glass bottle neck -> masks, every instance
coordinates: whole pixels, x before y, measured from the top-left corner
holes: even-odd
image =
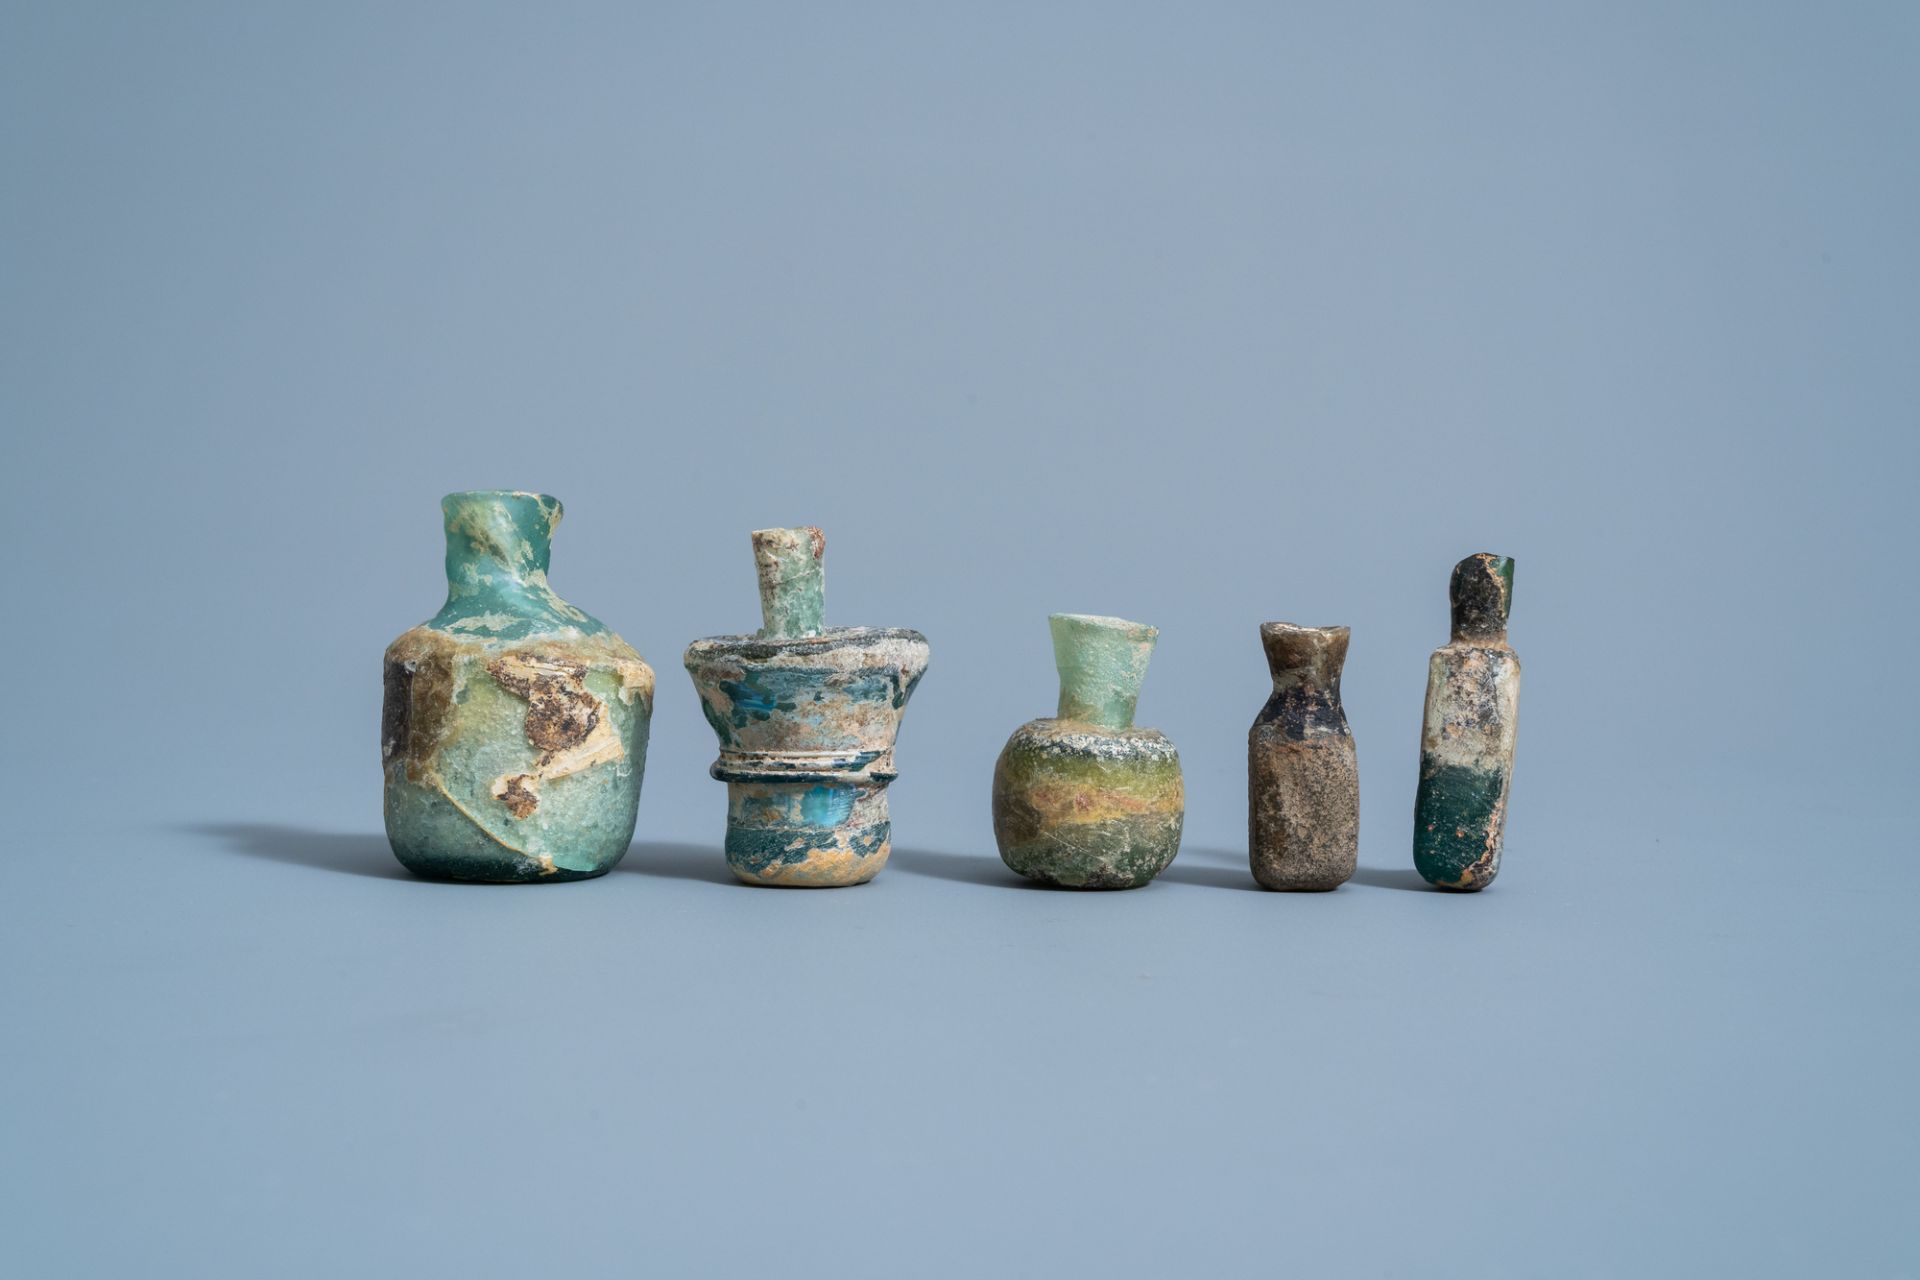
[[[552,534],[564,511],[558,501],[543,495],[501,492],[450,494],[442,503],[445,518],[447,599],[430,624],[434,629],[494,639],[518,638],[543,631],[568,630],[589,634],[605,631],[601,624],[559,598],[547,583]]]

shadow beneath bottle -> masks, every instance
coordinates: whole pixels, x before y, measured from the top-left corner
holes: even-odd
[[[1162,880],[1221,888],[1249,889],[1264,893],[1270,891],[1255,882],[1243,852],[1202,848],[1182,851],[1175,862],[1157,878]],[[1433,892],[1432,888],[1412,869],[1380,869],[1360,866],[1347,883],[1368,887]]]
[[[888,868],[898,867],[910,873],[961,883],[1043,892],[1078,893],[1082,890],[1064,889],[1029,880],[1012,871],[996,856],[946,853],[923,850],[896,849]],[[1246,869],[1209,864],[1227,856],[1214,851],[1199,850],[1193,863],[1187,861],[1189,854],[1183,853],[1155,880],[1219,888],[1261,890]]]
[[[482,885],[486,883],[415,876],[397,861],[384,835],[340,833],[275,824],[230,822],[190,824],[179,829],[220,840],[230,852],[265,860],[379,879],[415,881],[422,884]],[[614,871],[631,870],[641,874],[704,881],[730,886],[738,885],[719,850],[665,842],[634,842]]]
[[[1373,887],[1407,890],[1432,893],[1436,891],[1416,871],[1407,868],[1383,869],[1361,866],[1356,870],[1350,882]]]
[[[1231,851],[1201,848],[1181,851],[1174,862],[1156,878],[1161,881],[1213,888],[1252,890],[1258,892],[1266,892],[1252,877],[1244,854]]]
[[[419,881],[396,861],[384,835],[334,832],[268,823],[225,822],[189,824],[177,829],[218,840],[228,852],[269,861],[377,879]],[[1048,887],[1016,875],[995,856],[895,848],[887,869],[960,883],[1047,893]],[[644,875],[706,882],[731,888],[739,886],[719,848],[671,842],[634,842],[616,869]],[[1263,892],[1235,851],[1202,848],[1184,851],[1158,879],[1179,884]],[[1359,867],[1350,884],[1430,893],[1436,891],[1410,868],[1384,869]]]
[[[760,887],[742,883],[728,867],[722,849],[664,842],[635,842],[617,870],[631,871],[644,875],[709,882],[730,888],[751,889]],[[958,882],[1019,889],[1044,888],[1014,874],[997,858],[894,847],[881,875],[888,876],[901,872]]]
[[[718,847],[659,841],[637,841],[630,845],[626,855],[614,870],[650,876],[707,882],[733,888],[748,888],[728,868],[724,852]]]
[[[275,824],[226,822],[189,824],[178,829],[219,840],[229,852],[275,862],[380,879],[414,879],[396,860],[384,835],[332,832]]]
[[[1046,890],[1047,886],[1025,879],[1006,866],[997,855],[959,854],[896,847],[889,860],[888,871],[898,869],[914,875],[920,875],[959,883],[983,885],[1020,890]]]
[[[1176,866],[1182,864],[1205,863],[1244,868],[1248,867],[1248,854],[1244,848],[1232,848],[1183,845],[1177,855]]]

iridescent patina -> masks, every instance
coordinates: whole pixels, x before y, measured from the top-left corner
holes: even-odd
[[[1312,628],[1271,621],[1259,627],[1273,689],[1248,734],[1250,871],[1264,888],[1286,891],[1323,891],[1335,889],[1354,874],[1357,864],[1359,810],[1357,752],[1341,701],[1340,682],[1350,636],[1347,627]]]
[[[1511,605],[1514,561],[1484,553],[1468,557],[1456,566],[1451,579],[1452,639],[1431,656],[1425,707],[1414,838],[1414,866],[1426,880],[1446,890],[1476,891],[1491,883],[1499,870],[1514,757],[1521,669],[1519,659],[1507,641],[1506,628]]]
[[[926,638],[912,629],[824,628],[824,537],[818,528],[760,530],[752,534],[764,621],[757,635],[718,636],[695,641],[684,659],[721,750],[711,775],[728,783],[727,862],[738,878],[749,884],[791,887],[831,887],[866,883],[884,867],[892,847],[886,788],[896,775],[892,755],[903,712],[930,659]]]
[[[452,494],[444,499],[448,599],[434,619],[401,635],[386,651],[382,738],[385,824],[392,848],[403,865],[424,876],[478,881],[563,881],[600,875],[617,863],[631,842],[644,768],[654,686],[653,672],[634,650],[600,622],[556,596],[547,582],[551,537],[563,514],[557,499],[531,493],[486,491]]]
[[[1056,613],[1049,618],[1060,682],[1057,716],[1030,721],[1012,734],[996,764],[993,787],[993,820],[999,850],[1006,864],[1021,875],[1059,888],[1122,889],[1146,885],[1171,863],[1178,850],[1184,814],[1184,785],[1177,751],[1161,732],[1132,726],[1137,699],[1158,633],[1153,627],[1108,617]]]

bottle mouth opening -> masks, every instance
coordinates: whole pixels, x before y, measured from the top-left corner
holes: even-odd
[[[560,503],[558,499],[548,494],[530,491],[485,489],[450,492],[442,498],[443,505],[470,500],[489,500],[494,501],[523,500],[558,507]]]
[[[1050,615],[1050,621],[1071,627],[1126,635],[1138,639],[1152,639],[1157,637],[1158,629],[1153,626],[1113,616],[1072,613],[1055,613]]]
[[[1317,627],[1281,622],[1264,622],[1259,625],[1262,636],[1280,637],[1321,638],[1329,641],[1342,638],[1350,637],[1350,628],[1343,625]]]
[[[1282,622],[1266,622],[1259,627],[1261,643],[1278,689],[1283,680],[1291,684],[1304,677],[1325,682],[1337,680],[1349,648],[1350,628],[1344,626],[1310,627]]]

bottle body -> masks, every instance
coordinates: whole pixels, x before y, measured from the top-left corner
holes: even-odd
[[[1429,882],[1446,890],[1477,891],[1491,883],[1499,870],[1515,749],[1521,668],[1517,654],[1508,646],[1457,641],[1435,651],[1431,658],[1423,724],[1420,774],[1416,803],[1414,854],[1416,870]]]
[[[1184,786],[1177,750],[1159,731],[1148,729],[1106,729],[1081,722],[1044,717],[1016,729],[997,760],[993,785],[993,821],[999,852],[1008,867],[1023,876],[1055,887],[1085,889],[1124,889],[1145,886],[1172,862],[1178,851],[1184,816]]]
[[[565,881],[602,875],[622,858],[634,834],[649,733],[653,678],[650,670],[624,642],[590,643],[553,638],[498,649],[421,627],[401,635],[386,652],[383,733],[385,827],[395,855],[409,870],[427,877],[496,882]]]
[[[383,817],[391,848],[404,866],[422,876],[493,882],[552,882],[604,874],[626,853],[635,825],[652,712],[653,672],[635,651],[604,625],[555,596],[545,579],[551,532],[561,516],[559,503],[539,495],[489,492],[451,495],[446,500],[449,596],[438,616],[395,639],[385,653],[382,725]]]
[[[1358,832],[1358,775],[1356,747],[1350,734],[1336,732],[1307,738],[1287,731],[1282,725],[1257,720],[1249,734],[1249,813],[1250,867],[1255,880],[1264,888],[1285,891],[1328,891],[1351,879],[1357,866]]]

